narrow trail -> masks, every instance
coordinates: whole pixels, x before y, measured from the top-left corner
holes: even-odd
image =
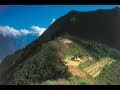
[[[71,65],[70,67],[69,65],[69,70],[72,74],[74,76],[78,76],[83,77],[83,78],[87,76],[86,73]]]
[[[77,68],[78,66],[81,62],[76,61],[72,60],[67,60],[65,61],[67,66],[68,66],[68,69],[72,74],[74,76],[86,77],[86,73]]]

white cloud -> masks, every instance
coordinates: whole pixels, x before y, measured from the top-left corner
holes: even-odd
[[[54,17],[51,22],[51,24],[55,22],[56,19]]]
[[[34,25],[31,27],[34,31],[35,29],[35,33],[36,32],[38,36],[42,35],[42,34],[46,29],[47,28],[42,28],[38,26],[34,26]]]
[[[21,29],[23,30],[20,30],[20,32],[22,35],[26,35],[34,32],[30,31],[29,31],[25,29]]]
[[[7,26],[0,26],[0,34],[1,34],[6,37],[7,36],[16,36],[20,35],[20,32],[17,30],[11,27]]]
[[[9,36],[15,37],[20,36],[24,36],[29,34],[33,34],[39,36],[43,34],[43,32],[47,29],[42,27],[41,27],[33,25],[32,27],[31,25],[31,29],[33,30],[22,29],[18,30],[14,28],[7,25],[5,26],[0,26],[0,34],[4,36],[4,37]],[[54,17],[51,22],[51,24],[55,22],[56,19]]]
[[[34,26],[34,25],[31,27],[33,30],[22,29],[18,30],[12,27],[8,26],[0,26],[0,34],[4,36],[4,37],[8,36],[15,37],[20,36],[24,36],[30,34],[35,34],[39,36],[47,29],[45,28],[41,28],[38,26]]]

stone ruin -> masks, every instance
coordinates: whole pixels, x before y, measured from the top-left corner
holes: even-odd
[[[83,56],[80,56],[82,57],[78,56],[72,57],[71,60],[80,61],[84,61],[82,60],[86,61],[88,60],[92,61],[93,59],[91,56],[87,55]]]

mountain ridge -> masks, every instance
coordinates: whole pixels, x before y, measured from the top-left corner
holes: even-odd
[[[75,11],[72,11],[65,15],[59,18],[51,25],[48,28],[39,38],[31,43],[21,50],[18,51],[11,55],[6,57],[4,60],[0,65],[0,84],[9,84],[9,82],[13,84],[30,84],[32,79],[33,83],[41,83],[41,81],[52,79],[62,78],[70,76],[68,73],[67,68],[63,62],[61,61],[65,56],[66,55],[70,57],[71,56],[82,55],[86,54],[85,55],[89,54],[93,56],[95,60],[99,60],[103,57],[112,57],[112,59],[115,59],[119,61],[118,59],[120,56],[119,48],[120,41],[118,40],[120,32],[119,31],[120,26],[118,25],[120,21],[120,20],[116,20],[119,15],[119,11],[118,7],[114,9],[107,10],[109,11],[109,13],[103,10],[101,13],[101,10],[100,10],[87,13],[82,12],[82,14]],[[63,37],[67,37],[72,41],[75,43],[68,45],[68,47],[67,47],[62,44],[55,41],[59,36]],[[114,12],[115,11],[114,15],[110,12]],[[100,44],[102,43],[106,45],[104,45]],[[118,23],[116,26],[116,22]],[[85,39],[82,41],[80,40]],[[26,77],[29,76],[29,78]],[[36,78],[36,80],[33,79]],[[91,42],[94,41],[96,42]],[[113,49],[116,48],[115,50]]]
[[[39,38],[44,41],[44,39],[48,37],[48,38],[50,37],[52,39],[56,36],[62,33],[62,32],[66,32],[70,33],[70,30],[73,30],[75,31],[71,31],[72,34],[77,34],[75,33],[76,31],[78,34],[81,33],[82,37],[84,38],[88,37],[87,40],[88,38],[91,39],[95,38],[91,35],[96,35],[95,37],[99,36],[97,40],[101,39],[103,40],[104,41],[104,39],[109,39],[104,42],[106,42],[109,40],[109,44],[110,44],[114,47],[115,47],[119,48],[119,44],[120,44],[118,39],[116,38],[119,37],[119,32],[120,34],[119,28],[120,28],[118,24],[115,24],[119,22],[119,20],[116,20],[120,18],[117,18],[120,14],[115,11],[117,10],[118,12],[118,7],[117,9],[115,8],[116,9],[112,8],[114,9],[109,9],[104,11],[103,9],[103,11],[107,13],[106,11],[110,11],[110,16],[109,14],[104,14],[104,13],[100,15],[101,14],[94,14],[96,13],[93,13],[97,11],[90,12],[89,10],[90,14],[92,15],[87,14],[86,12],[82,12],[83,14],[82,16],[81,13],[79,13],[81,16],[78,16],[78,20],[82,21],[77,23],[79,25],[76,25],[70,22],[69,19],[70,19],[72,15],[69,13],[61,17],[57,20],[56,21],[55,23],[52,24],[52,27],[51,25],[45,33],[43,33],[43,35]],[[49,36],[45,34],[48,32],[49,33],[53,33],[53,35]],[[57,29],[57,31],[53,30],[53,27],[54,27],[55,30],[55,27],[54,26],[59,26],[61,27],[56,27]],[[93,28],[95,30],[90,32],[89,29],[90,28]],[[81,29],[81,31],[80,30],[76,30],[73,29],[77,28]],[[115,12],[115,15],[111,15],[113,14],[111,12]],[[104,35],[106,34],[106,35],[108,34],[109,35],[108,38],[106,38],[108,37]],[[117,44],[116,45],[112,45],[113,42]],[[102,39],[102,34],[105,37]],[[82,27],[79,26],[80,23]],[[89,26],[86,27],[85,24]],[[68,28],[63,28],[66,26]],[[99,30],[96,30],[97,28],[97,26]],[[101,13],[100,11],[97,12]],[[52,29],[51,31],[48,30]],[[56,22],[58,22],[59,20],[59,23]],[[89,27],[88,29],[87,27],[88,27]],[[80,17],[82,18],[79,18]],[[99,19],[96,19],[97,18]],[[61,23],[63,24],[60,24]],[[102,29],[99,29],[100,28]],[[79,31],[80,31],[80,32],[78,32]],[[84,33],[85,32],[87,33]],[[90,35],[92,36],[89,36]]]

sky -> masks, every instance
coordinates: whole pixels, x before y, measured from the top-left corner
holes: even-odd
[[[36,36],[41,36],[41,35],[55,20],[71,11],[72,10],[83,11],[81,12],[90,11],[94,11],[98,9],[109,9],[113,8],[117,6],[120,7],[120,5],[0,5],[0,35],[1,33],[4,37],[7,36],[13,36],[11,37],[24,36],[29,34],[38,35]]]
[[[71,11],[72,10],[83,11],[81,12],[90,11],[94,11],[98,9],[109,9],[113,8],[117,6],[120,7],[120,5],[0,5],[0,59],[7,55],[9,53],[11,53],[11,48],[12,50],[12,51],[16,51],[18,49],[22,48],[38,38],[42,35],[42,34],[55,20]],[[7,51],[3,54],[5,55],[1,55],[6,48]],[[6,44],[7,42],[8,46],[12,46],[10,47],[5,47]],[[4,40],[4,43],[3,42]]]
[[[9,36],[16,38],[14,37],[23,36],[29,36],[28,34],[39,36],[41,36],[41,35],[55,20],[71,11],[72,10],[83,11],[81,12],[88,11],[94,11],[98,9],[109,9],[113,8],[117,6],[120,7],[120,5],[0,5],[0,36],[1,34],[5,37]],[[28,37],[32,40],[34,38],[30,37]]]
[[[31,29],[31,26],[35,25],[36,26],[47,28],[51,23],[51,22],[60,17],[64,15],[70,11],[72,10],[85,11],[93,11],[97,9],[109,9],[117,6],[119,5],[1,5],[0,8],[0,26],[4,26],[7,25],[11,27],[13,27],[17,29]]]

